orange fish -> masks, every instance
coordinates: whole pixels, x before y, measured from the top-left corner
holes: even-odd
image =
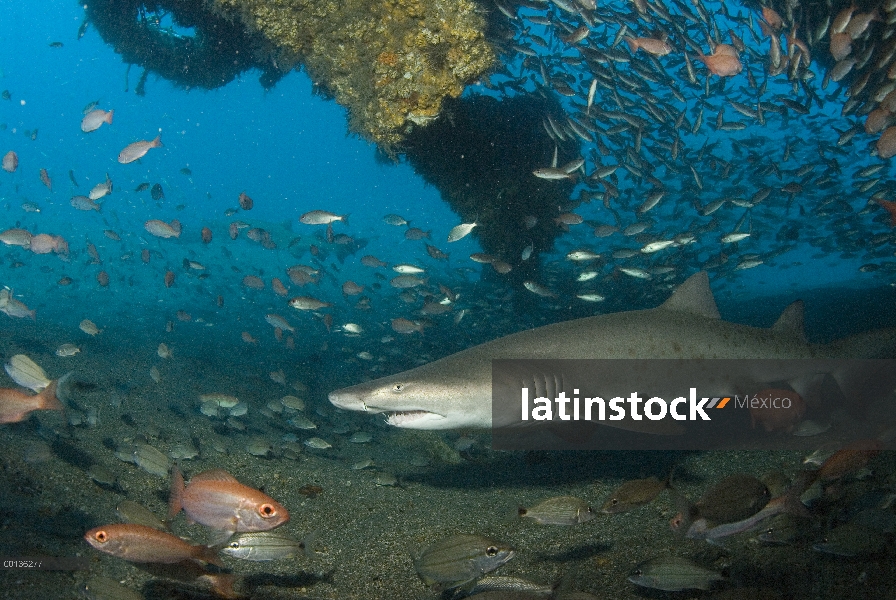
[[[47,170],[44,168],[40,168],[40,179],[43,184],[52,192],[52,181],[49,175]]]
[[[876,439],[865,439],[856,441],[842,448],[829,457],[821,466],[817,473],[817,479],[821,481],[829,481],[834,480],[859,470],[883,450],[883,445],[881,441]]]
[[[201,231],[201,238],[204,244],[208,244],[212,241],[213,235],[211,230],[207,227],[203,227]]]
[[[650,54],[657,56],[663,56],[668,54],[672,51],[672,47],[666,42],[662,40],[653,38],[645,37],[631,38],[626,36],[625,40],[633,54],[642,49]]]
[[[289,521],[289,514],[286,508],[262,492],[238,482],[232,475],[221,469],[214,469],[195,475],[187,486],[177,466],[173,468],[169,505],[169,520],[183,510],[189,519],[211,528],[229,533],[266,531],[275,528]]]
[[[174,284],[175,278],[175,273],[169,270],[165,272],[164,282],[166,288],[170,288]]]
[[[143,525],[130,523],[105,525],[89,530],[83,538],[95,549],[131,562],[142,563],[161,563],[170,564],[190,560],[224,566],[214,548],[198,545],[192,545],[172,534]]]
[[[130,144],[123,149],[118,156],[118,162],[122,164],[131,163],[143,157],[150,149],[162,147],[160,135],[150,141],[138,141]]]
[[[64,406],[56,396],[57,382],[53,381],[50,385],[38,394],[30,395],[15,389],[5,388],[0,388],[0,424],[19,422],[25,419],[32,410],[64,410]]]
[[[762,14],[765,21],[775,32],[779,32],[783,27],[783,19],[776,11],[768,7],[762,7]]]
[[[703,62],[711,73],[721,77],[732,76],[738,74],[742,71],[742,64],[737,55],[735,48],[727,44],[718,44],[713,53],[709,56],[699,53],[697,58]]]
[[[896,227],[896,202],[892,201],[884,200],[877,200],[877,203],[889,212],[891,217],[891,227]]]

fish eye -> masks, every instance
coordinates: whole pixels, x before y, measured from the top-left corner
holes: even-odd
[[[259,507],[259,512],[261,516],[265,518],[269,518],[275,516],[277,511],[272,505],[268,504],[264,504]]]
[[[615,498],[611,499],[611,504],[615,506],[616,505],[619,503],[619,500]]]
[[[108,540],[108,536],[106,532],[102,530],[97,532],[94,535],[95,540],[101,543],[103,543],[107,541]]]
[[[491,546],[486,549],[486,555],[490,557],[496,556],[498,554],[499,550],[496,546]]]
[[[405,386],[405,385],[401,383],[398,383],[393,386],[393,392],[402,392]]]
[[[229,548],[236,549],[237,549],[240,547],[240,543],[238,541],[234,541],[229,544]]]

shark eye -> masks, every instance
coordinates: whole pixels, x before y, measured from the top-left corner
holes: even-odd
[[[404,389],[405,385],[401,383],[398,383],[393,386],[393,392],[402,392]]]

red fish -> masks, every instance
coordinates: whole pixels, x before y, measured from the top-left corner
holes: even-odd
[[[92,529],[85,534],[84,539],[95,549],[131,562],[144,563],[159,563],[170,564],[190,560],[224,566],[215,549],[199,545],[192,545],[177,536],[144,525],[132,524],[109,524]]]
[[[896,227],[896,202],[892,201],[884,200],[878,200],[877,203],[890,213],[891,221],[891,227]]]
[[[204,244],[208,244],[212,241],[213,235],[211,230],[207,227],[203,227],[201,231],[201,238]]]
[[[718,44],[713,53],[709,56],[699,53],[697,58],[706,64],[708,70],[713,74],[723,77],[737,75],[742,71],[743,66],[737,55],[736,48],[726,44]]]
[[[15,389],[5,388],[0,388],[0,424],[19,422],[28,417],[29,413],[35,410],[64,410],[64,406],[56,396],[57,382],[53,381],[50,385],[38,394],[30,395]]]
[[[103,270],[97,274],[96,278],[98,282],[101,287],[108,287],[110,280],[110,278],[107,272]]]
[[[820,467],[817,474],[817,479],[821,481],[831,481],[857,471],[866,466],[868,462],[882,452],[883,448],[882,441],[875,439],[865,439],[853,442],[842,448],[829,457]]]
[[[246,194],[245,192],[241,192],[238,199],[240,205],[243,210],[251,210],[254,205],[253,199]]]
[[[164,282],[166,288],[170,288],[174,284],[175,278],[175,273],[169,270],[165,272]]]
[[[40,179],[43,184],[52,192],[52,181],[49,175],[47,170],[44,168],[40,168]]]
[[[231,475],[222,469],[214,469],[195,475],[187,486],[177,466],[173,469],[169,503],[169,520],[183,510],[189,519],[211,528],[229,533],[266,531],[277,527],[289,521],[289,514],[286,508],[262,492],[242,484]]]

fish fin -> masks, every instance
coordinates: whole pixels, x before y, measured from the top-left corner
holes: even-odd
[[[315,530],[308,534],[300,541],[300,545],[306,557],[311,558],[316,558],[316,552],[313,547],[319,536],[321,530]]]
[[[182,501],[184,489],[184,479],[176,463],[172,469],[170,489],[169,490],[169,502],[168,521],[172,520],[182,509]]]
[[[195,475],[191,478],[191,482],[204,481],[220,481],[238,483],[237,479],[229,473],[223,469],[211,469]]]
[[[638,45],[632,38],[626,37],[624,39],[628,46],[630,50],[633,54],[637,52],[638,48]]]
[[[709,284],[708,274],[703,270],[690,277],[677,288],[672,294],[659,308],[662,309],[691,314],[713,319],[721,318]]]
[[[348,226],[348,221],[350,214],[351,213],[347,213],[344,215],[342,215],[341,219],[344,225],[347,226]]]
[[[193,546],[194,550],[193,560],[203,563],[212,564],[219,567],[223,567],[224,565],[222,560],[218,554],[218,549],[213,546],[195,545],[197,546]]]
[[[229,530],[210,529],[211,537],[207,545],[211,548],[220,548],[224,546],[229,542],[235,531]]]
[[[57,397],[56,392],[58,384],[58,381],[52,381],[47,387],[38,394],[40,401],[39,409],[48,410],[65,410],[65,406]]]
[[[107,124],[112,124],[113,122],[114,109],[109,111],[108,112],[105,117],[104,120]]]
[[[208,582],[215,595],[222,598],[231,599],[241,598],[242,596],[233,590],[233,585],[236,580],[236,575],[231,573],[207,573],[200,576],[198,579]]]
[[[804,326],[804,301],[798,300],[789,305],[784,309],[776,322],[771,328],[772,331],[794,337],[805,344],[806,340]]]
[[[69,382],[75,371],[71,371],[56,380],[56,388],[55,393],[57,398],[64,403],[69,402],[71,398],[70,393],[70,387]]]
[[[159,134],[152,141],[152,147],[155,148],[163,147],[163,145],[161,141],[161,134]]]

